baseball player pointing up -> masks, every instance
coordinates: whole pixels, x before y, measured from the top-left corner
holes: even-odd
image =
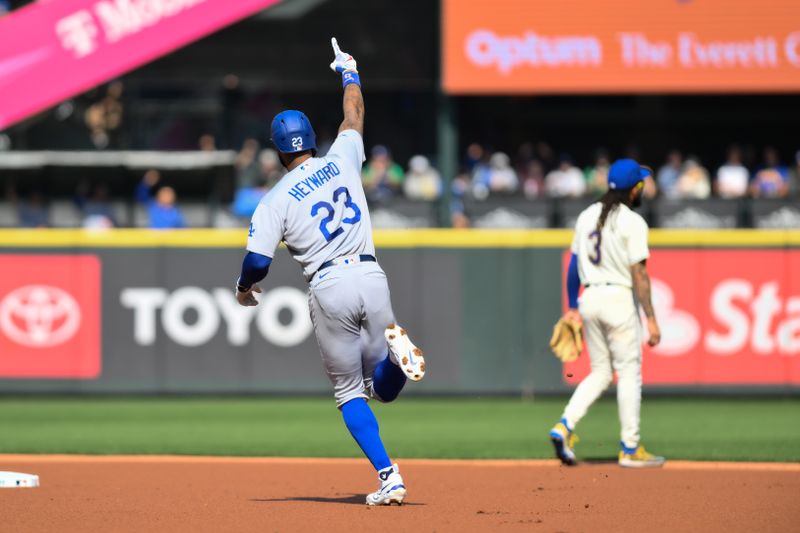
[[[600,201],[587,208],[578,217],[571,247],[572,254],[566,279],[569,307],[564,320],[583,321],[591,364],[591,373],[577,386],[560,420],[549,433],[557,456],[565,464],[576,464],[576,458],[573,447],[577,437],[572,433],[589,408],[612,382],[612,371],[616,371],[618,379],[617,396],[621,433],[620,465],[627,467],[646,467],[661,466],[665,460],[647,452],[640,442],[641,368],[641,326],[636,300],[646,315],[650,346],[658,345],[660,333],[651,301],[650,285],[646,264],[649,253],[647,241],[648,227],[644,219],[630,208],[641,205],[644,180],[652,172],[629,158],[615,161],[608,173],[608,190]],[[581,284],[585,288],[578,304],[578,295]]]
[[[362,185],[364,103],[355,58],[341,51],[335,38],[331,40],[335,56],[330,68],[342,75],[344,118],[337,137],[327,154],[317,157],[314,131],[307,117],[300,111],[290,110],[278,114],[273,120],[271,128],[272,139],[288,172],[261,201],[253,216],[241,273],[236,285],[236,295],[240,305],[253,306],[259,304],[253,293],[262,292],[256,283],[266,276],[277,246],[282,240],[301,267],[309,284],[309,307],[325,370],[333,385],[335,398],[346,426],[378,473],[379,490],[366,496],[367,505],[402,504],[407,490],[397,467],[390,459],[380,438],[378,423],[367,403],[368,398],[388,403],[396,399],[408,378],[418,382],[424,376],[425,364],[422,353],[410,340],[405,330],[395,323],[386,276],[376,260],[369,213]]]

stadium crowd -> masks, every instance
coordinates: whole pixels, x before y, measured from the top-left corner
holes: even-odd
[[[606,150],[598,149],[594,161],[580,168],[568,154],[557,155],[547,143],[524,143],[513,159],[502,151],[491,152],[477,142],[466,147],[460,171],[451,185],[455,197],[470,196],[479,200],[494,195],[519,195],[528,198],[575,198],[600,195],[605,191],[608,168],[612,159]],[[662,165],[654,169],[654,179],[649,180],[646,191],[649,199],[660,195],[667,198],[703,199],[711,197],[734,199],[747,197],[762,198],[782,198],[796,192],[800,167],[800,151],[796,152],[792,165],[782,164],[777,150],[766,146],[760,159],[750,156],[747,163],[742,149],[734,144],[728,150],[725,159],[711,171],[694,155],[685,156],[680,150],[670,150]],[[405,168],[395,161],[387,147],[377,144],[371,150],[362,172],[364,187],[370,202],[381,203],[398,197],[421,201],[434,201],[442,195],[443,180],[439,172],[425,155],[413,155]],[[258,188],[269,188],[283,175],[275,150],[267,148],[258,154],[257,141],[248,138],[237,160],[237,183],[246,190],[255,183]]]
[[[581,167],[566,153],[558,154],[547,142],[521,144],[513,158],[501,151],[491,151],[478,143],[471,143],[465,149],[458,174],[451,180],[453,226],[469,226],[464,207],[464,200],[479,201],[489,198],[563,199],[597,197],[606,190],[606,177],[613,156],[603,149],[597,150],[593,161]],[[796,153],[791,165],[783,163],[777,151],[768,145],[757,158],[753,149],[744,150],[734,145],[727,150],[726,158],[710,169],[696,157],[677,150],[670,150],[646,184],[645,194],[648,198],[693,199],[785,198],[797,194],[800,171],[800,150]],[[370,150],[362,172],[363,182],[368,201],[374,205],[387,205],[399,199],[420,202],[435,202],[442,196],[444,180],[429,158],[420,154],[412,156],[405,166],[397,162],[388,147],[376,144]],[[232,202],[226,209],[233,218],[241,223],[250,217],[260,200],[281,178],[285,172],[274,149],[261,147],[255,138],[247,138],[238,151],[233,166],[235,189]],[[146,171],[132,193],[132,200],[144,210],[148,226],[154,228],[177,228],[186,226],[176,190],[157,168]],[[90,189],[82,182],[72,200],[86,227],[112,227],[121,225],[110,208],[112,199],[107,188],[99,184]],[[8,189],[7,196],[17,207],[19,225],[27,228],[60,224],[47,216],[48,199],[43,191],[35,191],[23,198],[17,197],[13,189]],[[198,150],[216,151],[214,136],[205,133],[198,141]],[[323,154],[330,145],[330,141],[322,141],[318,150]],[[98,130],[98,138],[103,139],[102,131]]]
[[[606,190],[608,169],[612,159],[606,150],[598,149],[594,161],[580,168],[568,154],[558,154],[546,143],[522,143],[513,159],[501,150],[493,152],[478,143],[469,144],[464,153],[459,172],[452,181],[454,221],[457,225],[467,224],[459,200],[468,198],[480,201],[492,197],[518,196],[530,199],[598,197]],[[759,160],[751,149],[746,152],[733,144],[714,171],[709,171],[697,157],[674,150],[668,151],[662,164],[656,168],[652,179],[646,180],[646,198],[693,199],[721,198],[725,199],[756,198],[783,198],[796,193],[800,174],[800,151],[796,152],[792,166],[781,163],[778,152],[768,145]],[[368,200],[374,204],[384,204],[398,198],[415,201],[434,201],[441,197],[443,190],[442,176],[425,155],[413,155],[405,167],[395,161],[388,147],[376,145],[371,150],[362,172],[363,182]],[[276,152],[268,147],[258,154],[257,141],[250,139],[245,143],[237,161],[237,181],[239,188],[232,209],[236,216],[246,217],[254,210],[260,196],[277,182],[283,174]]]

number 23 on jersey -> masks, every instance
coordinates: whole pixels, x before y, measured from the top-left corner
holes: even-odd
[[[341,196],[344,195],[344,208],[352,211],[353,215],[342,219],[342,223],[353,225],[361,220],[361,212],[359,208],[353,201],[348,189],[345,187],[338,187],[333,194],[333,204],[323,201],[318,202],[312,206],[311,213],[311,217],[316,217],[321,210],[327,211],[327,215],[320,221],[319,228],[328,243],[343,233],[344,229],[341,225],[331,232],[328,226],[333,221],[335,213],[334,205],[338,203]]]

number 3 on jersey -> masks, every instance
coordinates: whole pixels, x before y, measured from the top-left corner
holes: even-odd
[[[601,248],[602,237],[601,233],[597,229],[589,234],[589,240],[594,242],[594,256],[590,253],[588,256],[589,261],[594,265],[598,265],[601,260]]]
[[[333,221],[335,212],[333,205],[324,201],[320,201],[312,206],[311,216],[315,218],[321,209],[327,210],[327,215],[320,221],[319,228],[328,243],[344,232],[344,228],[340,226],[332,232],[329,231],[328,224]],[[353,203],[349,190],[345,187],[338,187],[333,194],[333,204],[337,203],[341,195],[345,196],[344,207],[353,211],[353,216],[341,219],[343,223],[353,225],[361,220],[361,212],[357,205]]]

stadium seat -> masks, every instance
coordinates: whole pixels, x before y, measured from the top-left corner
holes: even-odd
[[[234,216],[228,209],[220,208],[213,213],[213,227],[218,228],[246,228],[250,222],[249,218],[245,218]]]
[[[179,208],[183,214],[186,226],[189,227],[209,227],[211,224],[210,212],[209,205],[205,202],[184,202],[179,204]]]
[[[0,202],[0,227],[14,227],[18,225],[18,219],[15,207],[11,203],[5,202]]]
[[[75,228],[81,226],[83,217],[81,212],[73,202],[64,200],[50,202],[49,211],[49,217],[50,223],[53,227],[68,228]]]

